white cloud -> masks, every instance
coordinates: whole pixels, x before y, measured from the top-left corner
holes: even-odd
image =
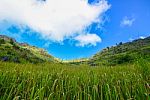
[[[129,41],[132,41],[138,39],[145,39],[147,37],[143,36],[139,36],[134,38],[129,38]]]
[[[48,39],[54,41],[61,42],[65,39],[79,35],[80,37],[83,34],[85,29],[94,22],[101,23],[103,22],[100,18],[101,15],[110,8],[110,4],[109,6],[107,2],[108,1],[102,0],[97,3],[92,4],[88,4],[88,0],[47,0],[44,2],[39,1],[41,0],[0,0],[0,21],[4,21],[3,20],[12,22],[18,25],[28,26],[30,28],[34,31],[38,32],[44,39]]]
[[[147,37],[142,36],[138,37],[141,39],[145,39]]]
[[[121,22],[120,26],[130,26],[128,27],[132,26],[132,25],[135,20],[135,18],[131,17],[133,18],[126,17],[125,16]]]
[[[95,34],[82,34],[76,37],[75,38],[76,42],[77,41],[79,42],[75,45],[80,46],[82,46],[83,47],[87,45],[91,45],[96,46],[97,43],[100,42],[101,42],[101,38]]]

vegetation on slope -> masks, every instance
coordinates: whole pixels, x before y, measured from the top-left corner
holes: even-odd
[[[34,63],[47,62],[45,61],[57,62],[57,60],[46,52],[44,49],[41,49],[34,46],[31,46],[25,43],[20,43],[16,42],[13,38],[10,38],[6,36],[2,35],[0,35],[0,60],[5,61],[15,62],[20,63],[28,63],[26,62]]]
[[[114,47],[109,47],[100,52],[95,55],[90,59],[84,59],[78,60],[68,61],[61,63],[52,63],[57,61],[55,58],[49,55],[42,49],[37,48],[24,43],[17,43],[14,39],[4,36],[0,35],[0,60],[9,62],[0,62],[0,100],[53,100],[128,100],[132,99],[141,100],[150,100],[150,62],[150,37],[142,40],[141,39],[130,42],[125,44],[121,43]],[[19,63],[13,63],[17,61]],[[38,63],[40,62],[46,62],[44,63]],[[113,66],[107,66],[109,65],[115,65]],[[94,65],[95,67],[90,66]]]
[[[145,60],[150,61],[150,37],[146,37],[148,38],[135,40],[131,42],[125,43],[120,42],[120,43],[116,45],[118,46],[106,47],[108,48],[104,49],[98,53],[94,55],[90,60],[89,58],[88,64],[96,66],[94,65],[113,65],[120,64],[131,63],[136,61],[140,58],[144,58]]]
[[[27,62],[36,63],[48,61],[51,62],[58,62],[74,64],[78,65],[83,64],[88,64],[92,66],[105,65],[114,65],[119,64],[132,63],[136,61],[137,61],[137,59],[141,57],[149,61],[150,61],[150,37],[148,37],[144,39],[140,39],[132,41],[133,42],[123,43],[121,42],[115,46],[109,47],[106,48],[99,52],[89,59],[83,58],[85,59],[79,59],[68,61],[62,61],[48,54],[44,49],[38,48],[34,46],[31,46],[25,43],[18,43],[13,39],[3,35],[0,35],[0,60],[5,61],[17,62],[22,63],[22,62],[26,63]]]

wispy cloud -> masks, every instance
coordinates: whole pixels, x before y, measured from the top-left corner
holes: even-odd
[[[82,46],[83,47],[87,45],[91,45],[96,46],[97,42],[101,42],[101,38],[95,34],[84,34],[80,35],[76,37],[75,38],[76,42],[77,41],[79,42],[75,45],[79,46]]]
[[[132,41],[138,39],[145,39],[147,37],[145,36],[137,36],[139,37],[129,38],[129,41]]]
[[[120,24],[120,26],[130,26],[128,27],[132,26],[135,20],[135,18],[133,17],[127,17],[127,16],[123,18]]]
[[[147,37],[142,36],[138,37],[141,39],[145,39]]]
[[[110,7],[106,0],[102,0],[98,2],[91,4],[88,3],[88,0],[48,0],[41,2],[43,0],[0,0],[0,22],[5,20],[9,21],[14,24],[26,26],[38,33],[45,39],[47,39],[52,41],[61,42],[65,40],[66,39],[70,39],[70,37],[79,41],[80,42],[84,42],[80,39],[76,39],[79,37],[84,36],[86,28],[92,24],[93,22],[96,23],[100,23],[104,22],[100,19],[103,13],[107,11]],[[88,45],[89,43],[95,41],[90,39]],[[101,40],[97,41],[98,42]]]

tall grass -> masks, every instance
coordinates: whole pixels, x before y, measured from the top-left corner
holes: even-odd
[[[134,99],[141,100],[150,100],[150,73],[146,71],[150,69],[150,63],[146,62],[139,62],[135,64],[129,65],[124,65],[120,66],[120,65],[112,67],[110,66],[105,66],[91,67],[84,65],[78,66],[66,64],[50,64],[48,63],[36,65],[30,64],[20,64],[8,63],[0,62],[0,100],[22,100],[20,99],[29,100],[130,100]]]

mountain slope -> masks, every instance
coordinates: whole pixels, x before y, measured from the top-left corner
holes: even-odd
[[[138,39],[131,42],[123,43],[121,42],[115,46],[109,47],[106,48],[96,54],[92,57],[88,59],[80,59],[69,61],[62,61],[63,63],[78,64],[76,65],[83,64],[87,64],[92,66],[103,65],[114,65],[118,64],[131,63],[136,61],[137,59],[142,58],[146,59],[146,60],[150,61],[150,37],[148,37],[144,39]],[[60,60],[48,54],[44,49],[38,48],[34,46],[31,46],[26,43],[17,43],[15,39],[2,35],[0,35],[0,60],[5,61],[15,62],[20,63],[27,63],[25,62],[33,63],[50,62],[61,62]]]
[[[148,37],[144,39],[138,39],[131,42],[124,43],[120,42],[117,46],[108,47],[104,49],[98,53],[93,56],[93,57],[89,59],[88,64],[96,66],[94,65],[114,65],[118,64],[131,63],[136,61],[137,59],[142,58],[146,59],[146,60],[150,61],[150,37]]]
[[[12,38],[8,37],[4,35],[0,35],[0,60],[5,61],[15,62],[22,63],[28,62],[33,63],[37,63],[49,61],[52,62],[57,62],[57,60],[52,56],[47,53],[44,49],[38,48],[34,46],[31,46],[25,43],[20,43],[16,42],[16,40]]]

